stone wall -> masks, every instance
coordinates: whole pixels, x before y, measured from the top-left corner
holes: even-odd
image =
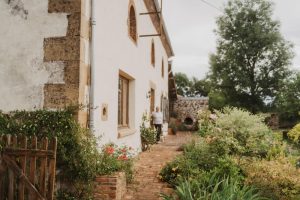
[[[208,103],[209,99],[204,97],[198,98],[178,97],[178,99],[174,102],[174,106],[173,111],[177,116],[176,118],[180,121],[183,122],[187,119],[190,118],[193,122],[194,124],[197,120],[198,110],[208,109]]]
[[[44,88],[44,108],[62,108],[68,105],[84,105],[84,110],[78,112],[78,119],[81,124],[86,125],[88,118],[87,109],[88,101],[90,69],[89,52],[90,28],[90,9],[91,11],[89,0],[75,0],[71,1],[59,0],[49,0],[49,5],[48,9],[49,13],[68,13],[68,27],[66,36],[62,37],[58,37],[46,38],[44,41],[44,60],[48,62],[55,61],[59,61],[65,63],[64,74],[64,84],[46,84]]]
[[[94,194],[94,200],[122,200],[126,192],[126,177],[124,172],[123,172],[110,176],[103,176],[97,177],[95,181]]]
[[[89,70],[89,45],[90,27],[89,22],[90,16],[89,0],[9,0],[2,0],[0,3],[0,17],[4,28],[0,29],[0,92],[1,96],[0,103],[0,109],[6,112],[18,109],[30,110],[46,108],[47,109],[54,109],[63,108],[68,105],[87,104],[88,100]],[[79,121],[83,124],[87,122],[87,110],[80,112],[78,116]]]

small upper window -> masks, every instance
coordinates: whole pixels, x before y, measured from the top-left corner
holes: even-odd
[[[129,34],[132,39],[136,42],[137,40],[137,23],[135,10],[134,6],[132,6],[130,7],[129,16]]]
[[[163,79],[164,77],[164,70],[165,72],[164,67],[164,60],[162,58],[162,65],[161,72]]]
[[[155,65],[155,46],[154,41],[152,41],[151,50],[151,63],[154,67]]]

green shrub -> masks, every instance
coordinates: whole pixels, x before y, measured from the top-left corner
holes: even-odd
[[[75,108],[70,108],[60,111],[53,111],[39,110],[30,112],[26,111],[16,111],[6,114],[0,112],[0,136],[6,134],[28,136],[26,137],[36,136],[40,138],[48,137],[49,139],[57,137],[58,141],[57,152],[57,170],[62,172],[58,174],[57,179],[75,185],[76,182],[81,183],[85,186],[89,185],[89,183],[93,181],[97,171],[97,160],[99,156],[97,148],[97,141],[93,134],[87,129],[81,127],[74,119]],[[82,187],[86,189],[86,194],[88,197],[88,188]],[[74,192],[75,197],[79,192]],[[82,191],[81,197],[85,191]]]
[[[264,195],[274,200],[283,200],[300,199],[300,177],[299,173],[295,167],[290,162],[287,158],[278,158],[280,159],[270,161],[257,159],[244,159],[240,161],[240,166],[244,171],[246,175],[246,183],[253,185],[258,188],[262,191]]]
[[[221,145],[216,142],[213,144],[209,144],[203,141],[194,142],[194,141],[184,146],[184,153],[179,157],[173,161],[169,163],[161,170],[160,175],[162,180],[171,184],[172,185],[176,185],[180,180],[185,179],[198,179],[200,176],[203,180],[209,178],[212,174],[216,174],[220,177],[224,177],[222,176],[227,175],[241,179],[244,177],[240,173],[240,169],[226,154]]]
[[[147,115],[145,113],[142,118],[142,123],[140,127],[141,138],[142,144],[142,150],[145,151],[149,149],[151,145],[155,144],[157,141],[157,132],[154,128],[150,127],[146,127],[148,126],[145,124],[149,123],[149,119],[147,119]]]
[[[72,180],[92,180],[96,174],[96,160],[99,155],[97,149],[97,141],[93,134],[88,130],[80,127],[80,126],[75,120],[73,116],[75,110],[72,107],[63,111],[51,111],[41,110],[29,112],[25,111],[15,111],[8,114],[0,113],[0,135],[7,134],[15,135],[34,136],[41,138],[45,137],[52,138],[57,137],[58,141],[57,154],[57,168],[63,172],[65,178]]]
[[[55,199],[58,200],[93,200],[93,184],[92,182],[86,183],[88,182],[82,182],[78,181],[80,182],[70,183],[67,185],[65,185],[65,188],[61,188],[56,192]]]
[[[213,135],[219,138],[232,152],[236,154],[252,156],[261,156],[265,157],[272,145],[273,138],[272,137],[272,132],[263,122],[264,118],[257,115],[254,115],[246,111],[236,108],[230,108],[226,107],[221,112],[219,111],[216,112],[217,116],[215,123],[215,127],[211,133]]]
[[[210,130],[212,127],[212,123],[213,123],[210,117],[212,113],[208,110],[202,110],[198,112],[198,121],[199,133],[201,136],[205,136]]]
[[[293,141],[298,144],[300,144],[300,124],[297,124],[297,125],[293,127],[293,129],[288,132],[288,137]]]
[[[174,197],[163,195],[162,196],[164,200],[173,200],[177,199],[182,200],[241,200],[265,200],[268,198],[262,198],[259,192],[252,187],[246,186],[242,186],[238,180],[234,178],[226,177],[221,178],[214,174],[207,181],[192,179],[194,180],[184,180],[179,183],[175,190],[176,196]]]
[[[160,174],[160,179],[165,182],[167,182],[172,185],[175,186],[181,179],[190,178],[200,177],[203,173],[203,171],[197,167],[197,163],[190,159],[188,159],[183,156],[179,156],[174,160],[166,165],[161,171]]]

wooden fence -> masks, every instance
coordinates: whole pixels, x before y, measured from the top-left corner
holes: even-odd
[[[37,141],[37,137],[26,138],[28,137],[6,135],[1,137],[0,138],[0,145],[3,147],[0,155],[0,200],[53,200],[55,182],[56,160],[57,138],[53,139],[50,141],[46,138]]]

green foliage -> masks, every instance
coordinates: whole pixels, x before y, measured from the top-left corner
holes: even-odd
[[[142,123],[140,127],[141,138],[142,144],[142,150],[145,151],[149,149],[151,145],[155,144],[157,139],[157,131],[149,125],[149,127],[145,124],[149,124],[149,119],[147,119],[147,115],[145,113],[142,118]]]
[[[118,147],[117,145],[113,144],[108,144],[102,148],[98,162],[97,170],[97,174],[100,175],[110,175],[116,172],[124,171],[126,175],[126,178],[127,182],[131,182],[133,178],[133,152],[132,148],[125,146]]]
[[[300,101],[300,73],[299,73],[294,72],[295,75],[291,75],[285,82],[282,86],[274,102],[276,108],[279,113],[281,123],[282,122],[290,122],[295,123],[298,119],[299,121]]]
[[[207,110],[202,110],[201,111],[200,110],[198,114],[198,118],[199,134],[202,136],[204,136],[211,130],[212,126],[211,111]]]
[[[211,89],[208,95],[209,99],[209,109],[212,110],[219,110],[223,108],[224,107],[229,104],[228,99],[227,99],[225,94],[220,90],[222,89],[217,89],[215,85],[214,88]]]
[[[99,156],[97,148],[97,141],[93,134],[87,129],[83,128],[75,121],[74,117],[75,108],[69,108],[62,111],[53,111],[39,110],[30,112],[24,111],[16,111],[6,114],[0,112],[0,136],[6,134],[28,136],[28,137],[35,136],[39,138],[49,137],[49,139],[57,137],[58,141],[57,152],[57,170],[62,172],[58,174],[57,179],[62,180],[74,186],[78,185],[77,188],[81,187],[81,190],[76,190],[72,192],[73,196],[82,197],[81,199],[87,199],[91,191],[88,187],[96,175],[97,171],[97,160]],[[81,186],[79,186],[77,183],[81,183]],[[67,193],[61,193],[61,195]]]
[[[274,200],[283,200],[300,199],[300,178],[299,173],[295,167],[290,162],[287,158],[281,157],[275,160],[267,161],[268,160],[248,159],[243,159],[239,161],[242,168],[246,175],[246,183],[256,186],[258,188],[260,188],[264,195]]]
[[[198,80],[197,78],[193,77],[190,79],[189,78],[186,74],[179,72],[181,73],[176,73],[174,77],[175,79],[177,91],[178,94],[182,96],[192,97],[199,96],[208,96],[209,92],[210,92],[211,84],[209,80],[208,79]]]
[[[57,191],[55,197],[58,200],[93,200],[93,183],[91,182],[82,182],[78,181],[78,182],[68,184],[67,188],[64,189],[62,188]],[[73,189],[70,189],[71,188]]]
[[[175,76],[174,76],[176,84],[177,94],[183,96],[188,96],[190,90],[191,84],[191,82],[186,74],[182,73],[175,73]]]
[[[59,190],[56,195],[56,198],[60,200],[77,200],[77,198],[73,193],[63,190]]]
[[[298,124],[294,127],[293,128],[293,129],[288,132],[288,137],[293,141],[298,144],[300,144],[300,124]]]
[[[209,179],[205,181],[201,180],[193,179],[195,180],[189,181],[185,180],[180,182],[176,188],[175,193],[178,198],[165,195],[162,196],[164,200],[173,200],[177,199],[182,200],[241,200],[265,200],[268,198],[263,198],[253,187],[245,186],[241,186],[239,180],[235,178],[225,177],[218,177],[215,173]]]
[[[59,200],[73,200],[77,199],[88,200],[92,199],[92,183],[96,175],[107,175],[117,171],[122,171],[126,172],[127,179],[129,182],[132,178],[133,174],[132,168],[133,166],[131,149],[125,146],[121,147],[111,145],[109,146],[114,148],[114,155],[109,155],[104,151],[100,153],[97,148],[97,140],[90,130],[83,128],[78,124],[73,116],[77,108],[69,108],[61,111],[53,111],[39,110],[30,112],[24,111],[16,111],[6,114],[0,112],[0,136],[6,134],[28,136],[28,137],[35,136],[39,138],[49,137],[49,139],[57,137],[58,141],[57,154],[57,170],[61,172],[57,176],[58,179],[69,185],[70,188],[58,190],[56,198]]]
[[[63,111],[53,111],[39,110],[30,112],[24,111],[16,111],[8,114],[0,113],[0,135],[6,134],[32,136],[36,136],[40,138],[46,137],[51,138],[58,137],[57,158],[57,167],[64,172],[64,178],[72,180],[90,180],[94,178],[96,174],[96,162],[98,155],[96,139],[90,131],[81,127],[75,120],[73,116],[74,110],[72,107]]]
[[[272,136],[272,132],[263,122],[264,118],[258,115],[254,115],[247,111],[242,110],[237,108],[231,108],[227,107],[220,111],[216,111],[217,118],[215,121],[215,127],[211,134],[217,138],[220,143],[221,143],[229,149],[231,153],[243,155],[248,155],[261,156],[266,157],[267,153],[272,146],[273,139]]]
[[[209,143],[203,141],[198,143],[194,142],[184,146],[184,154],[173,161],[169,163],[161,170],[160,175],[162,180],[171,184],[171,185],[175,185],[179,183],[183,179],[206,179],[210,177],[214,173],[221,177],[225,175],[242,178],[240,174],[240,170],[235,163],[233,163],[224,150],[222,146],[217,143],[219,142]]]
[[[219,101],[233,106],[246,108],[254,112],[264,109],[265,105],[265,100],[275,97],[280,89],[283,81],[289,74],[288,66],[291,64],[291,60],[293,56],[292,46],[289,42],[285,41],[280,32],[280,23],[272,19],[273,11],[272,3],[266,0],[230,0],[227,4],[224,10],[224,14],[217,19],[217,28],[216,33],[218,37],[217,44],[217,50],[215,54],[211,55],[210,62],[210,78],[212,85],[212,90],[216,91]]]

